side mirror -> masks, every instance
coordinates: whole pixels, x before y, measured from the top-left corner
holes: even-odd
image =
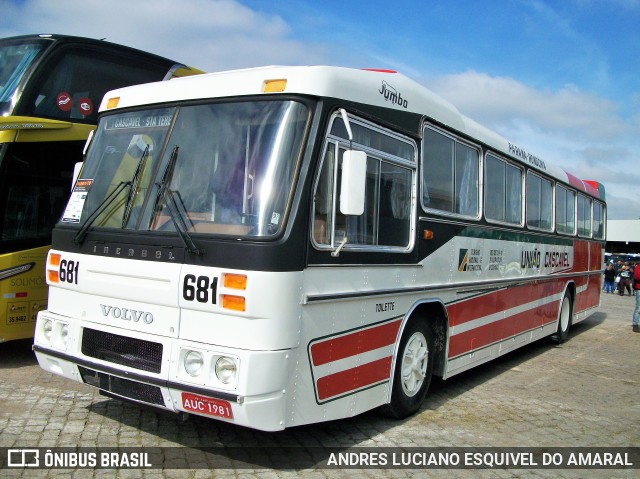
[[[340,197],[340,212],[345,215],[360,215],[364,214],[365,198],[366,170],[366,152],[354,150],[349,150],[344,152],[342,160],[342,171]]]

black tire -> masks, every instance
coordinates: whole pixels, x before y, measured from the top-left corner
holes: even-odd
[[[425,323],[420,321],[411,321],[406,327],[399,345],[392,388],[391,402],[383,407],[383,412],[389,416],[400,419],[410,416],[420,409],[425,397],[432,377],[434,351],[433,333]]]
[[[558,315],[558,324],[556,333],[551,337],[554,342],[558,344],[564,343],[568,339],[570,330],[572,325],[572,296],[566,291],[563,297]]]

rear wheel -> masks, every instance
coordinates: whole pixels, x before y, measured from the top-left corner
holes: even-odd
[[[431,330],[425,323],[418,321],[411,321],[407,326],[402,337],[396,360],[391,402],[383,408],[386,414],[396,418],[404,418],[416,412],[420,407],[426,395],[431,379],[433,367],[433,336]]]
[[[564,342],[568,339],[569,333],[572,323],[572,300],[571,295],[567,292],[565,292],[561,305],[558,318],[558,324],[556,333],[552,336],[552,340],[559,344]]]

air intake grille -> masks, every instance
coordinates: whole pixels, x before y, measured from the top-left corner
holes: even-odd
[[[84,383],[122,397],[160,406],[166,406],[159,387],[133,381],[82,367],[78,368]]]
[[[82,353],[87,356],[122,365],[154,373],[160,373],[161,369],[163,344],[128,337],[85,328],[83,332],[82,343]]]

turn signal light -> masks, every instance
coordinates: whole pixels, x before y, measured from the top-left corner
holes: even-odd
[[[52,266],[59,266],[60,263],[61,255],[56,253],[51,253],[49,256],[49,264]]]
[[[223,281],[224,287],[229,288],[241,290],[246,290],[247,280],[247,275],[238,274],[226,273]]]
[[[59,275],[58,271],[52,270],[47,270],[48,277],[48,281],[51,283],[58,283],[59,281]]]
[[[50,253],[48,257],[47,279],[51,283],[59,283],[59,274],[58,270],[61,259],[61,255],[57,253]]]
[[[245,298],[241,296],[230,295],[222,294],[222,304],[223,308],[238,311],[244,312],[246,308],[245,305]]]

